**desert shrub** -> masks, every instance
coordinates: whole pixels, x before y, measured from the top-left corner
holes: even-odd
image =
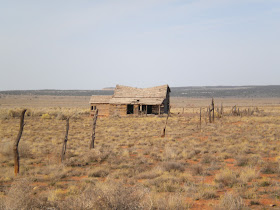
[[[214,161],[215,162],[211,162],[210,164],[206,169],[206,171],[210,171],[217,170],[221,169],[221,165],[218,163]]]
[[[13,118],[18,117],[22,116],[21,115],[22,110],[9,110],[8,112],[8,116]]]
[[[133,178],[131,177],[135,176],[135,171],[133,169],[129,168],[123,168],[125,169],[121,169],[114,171],[113,175],[114,177],[114,178],[118,179],[129,178]]]
[[[53,181],[54,182],[58,181],[63,178],[67,177],[67,175],[70,169],[65,169],[67,168],[63,165],[62,164],[58,165],[49,165],[45,167],[44,167],[39,171],[36,173],[44,175],[48,175],[49,179]]]
[[[210,185],[203,185],[205,184],[199,185],[192,182],[190,182],[186,184],[185,183],[184,190],[187,194],[189,196],[196,200],[201,199],[212,199],[217,197],[216,192],[216,188]]]
[[[137,179],[153,179],[158,177],[162,174],[162,170],[158,168],[156,168],[150,171],[147,171],[140,173],[134,177]]]
[[[263,177],[259,183],[259,186],[264,187],[270,186],[272,183],[270,179],[265,177],[264,178]]]
[[[5,120],[9,119],[9,116],[7,112],[2,110],[0,113],[0,120]]]
[[[10,158],[13,157],[13,142],[11,141],[7,142],[5,142],[4,144],[4,141],[0,148],[0,154],[1,154],[6,157]]]
[[[32,191],[31,182],[27,179],[18,179],[12,183],[11,187],[7,193],[6,199],[5,199],[4,203],[5,209],[17,210],[18,209],[31,209],[32,203],[32,199],[31,194],[32,196]]]
[[[156,195],[152,196],[152,208],[150,209],[157,210],[185,210],[190,208],[191,207],[190,204],[189,204],[184,201],[184,197],[182,194],[178,193],[170,195]]]
[[[216,159],[213,155],[207,154],[203,156],[201,160],[201,163],[206,163],[207,164],[213,162],[217,161],[216,160]]]
[[[262,158],[258,155],[254,155],[250,157],[249,160],[248,165],[253,166],[255,166],[263,163],[263,162]]]
[[[258,197],[258,189],[255,185],[254,187],[248,188],[241,187],[236,189],[239,195],[244,199],[257,199]]]
[[[64,165],[68,166],[72,166],[72,167],[76,166],[87,165],[90,163],[96,162],[100,163],[108,159],[109,157],[114,156],[114,154],[113,152],[105,151],[98,149],[93,149],[95,150],[91,150],[83,154],[76,157],[72,157],[64,161]],[[113,164],[113,160],[114,161],[118,160],[115,158],[110,158],[112,159],[108,160],[110,164]]]
[[[30,147],[25,141],[21,141],[19,144],[18,148],[20,157],[23,158],[29,158],[33,155],[32,154]]]
[[[182,187],[179,179],[172,176],[165,175],[161,175],[163,176],[156,178],[152,180],[149,180],[146,186],[151,187],[151,186],[153,187],[155,191],[160,192],[178,192],[183,191],[183,189]]]
[[[217,197],[216,193],[216,189],[213,186],[209,185],[202,185],[197,188],[197,192],[194,195],[196,200],[197,199],[212,199]]]
[[[278,172],[278,167],[277,163],[270,162],[266,162],[266,164],[265,162],[260,171],[260,172],[266,174],[273,174]]]
[[[251,180],[255,178],[256,178],[260,175],[259,174],[255,169],[249,167],[244,169],[243,169],[240,174],[240,177],[239,178],[242,183],[247,184],[247,182],[253,181]]]
[[[42,115],[41,118],[42,119],[51,119],[52,118],[50,114],[46,113]]]
[[[58,114],[54,117],[58,120],[66,120],[67,118],[68,117],[61,112],[57,113]]]
[[[184,165],[182,163],[174,162],[164,162],[162,165],[163,169],[169,172],[173,170],[174,171],[178,171],[183,172],[185,169]]]
[[[238,195],[231,193],[226,193],[224,194],[226,195],[222,196],[219,207],[222,209],[233,210],[239,210],[246,209],[246,207],[244,203],[242,198]]]
[[[195,164],[197,165],[193,165],[191,168],[192,174],[195,175],[203,175],[204,170],[201,164]]]
[[[109,170],[105,168],[101,167],[96,167],[98,168],[95,168],[89,172],[88,176],[91,177],[105,177],[109,174]]]
[[[1,196],[0,199],[0,210],[4,210],[5,208],[5,204],[4,197]]]
[[[107,181],[107,182],[94,185],[90,185],[80,193],[76,195],[69,197],[65,202],[61,203],[61,209],[101,209],[99,210],[106,209],[149,209],[152,205],[149,198],[149,194],[148,190],[140,186],[136,186],[130,187],[126,186],[123,182],[117,182]]]
[[[73,120],[77,120],[81,118],[81,116],[77,113],[73,113],[75,114],[71,115],[71,119]]]
[[[198,149],[194,149],[192,150],[188,153],[187,158],[190,159],[194,157],[199,154],[200,154],[201,151]]]
[[[11,141],[3,143],[1,147],[0,148],[0,154],[1,154],[6,157],[10,158],[13,157],[13,143],[14,142]],[[21,143],[20,141],[18,148],[20,157],[22,158],[26,158],[31,156],[31,152],[30,148],[26,142],[22,141]]]
[[[236,159],[236,165],[239,166],[243,166],[248,165],[249,159],[249,158],[243,155],[242,156],[238,156]]]
[[[215,177],[215,181],[218,183],[222,184],[224,186],[228,186],[232,187],[234,184],[238,183],[238,180],[237,173],[227,168],[222,170],[221,169],[220,173],[218,173]]]
[[[170,160],[175,160],[178,155],[175,150],[176,149],[171,148],[167,146],[166,145],[163,155],[163,160],[169,161]]]

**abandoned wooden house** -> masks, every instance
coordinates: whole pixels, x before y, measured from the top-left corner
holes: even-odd
[[[137,88],[119,85],[117,85],[112,96],[102,95],[95,95],[91,97],[90,102],[91,115],[94,115],[95,110],[98,109],[98,116],[115,116],[138,115],[142,115],[153,114],[158,115],[170,112],[169,111],[170,101],[170,89],[168,85],[164,85],[150,88]]]

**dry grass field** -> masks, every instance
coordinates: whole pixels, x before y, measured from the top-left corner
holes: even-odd
[[[217,115],[214,123],[209,123],[205,113],[206,108],[210,105],[212,99],[171,98],[171,114],[168,120],[165,138],[160,138],[167,116],[127,117],[122,118],[116,117],[98,118],[96,132],[95,148],[90,150],[89,146],[91,138],[92,119],[89,115],[88,97],[38,96],[2,96],[0,98],[0,209],[280,209],[280,99],[253,99],[223,98],[215,99],[217,107],[223,102],[224,114],[220,119]],[[24,131],[19,145],[20,161],[20,174],[15,178],[12,145],[17,135],[19,127],[19,113],[22,108],[27,108]],[[60,164],[60,154],[65,133],[65,120],[66,116],[71,116],[65,161]],[[231,110],[235,104],[241,111],[250,108],[250,114],[232,115]],[[202,107],[202,127],[199,126],[199,111]]]

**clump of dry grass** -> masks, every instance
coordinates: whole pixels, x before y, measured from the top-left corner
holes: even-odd
[[[4,203],[5,209],[17,210],[18,209],[31,209],[32,203],[33,202],[31,198],[32,193],[32,189],[30,180],[26,179],[27,178],[23,178],[14,181],[11,187],[7,193],[6,200],[5,198]]]
[[[104,167],[97,167],[89,171],[88,176],[91,177],[106,177],[109,173],[109,169]]]
[[[278,164],[276,163],[271,162],[267,162],[265,163],[264,163],[260,171],[261,173],[268,174],[273,174],[278,172],[279,170]]]
[[[64,161],[64,164],[67,166],[76,166],[87,165],[91,163],[100,163],[104,161],[111,155],[114,155],[108,151],[102,151],[99,149],[93,149],[89,151],[88,151],[83,154],[80,155],[76,157],[72,157]]]
[[[191,168],[192,174],[195,175],[203,175],[204,173],[204,169],[202,165],[200,164],[195,164],[197,165],[193,165]]]
[[[251,167],[246,167],[248,168],[243,169],[240,174],[239,177],[239,181],[240,179],[241,183],[246,184],[259,176],[259,172],[255,169]]]
[[[0,154],[6,157],[7,158],[12,158],[13,156],[13,142],[11,141],[7,142],[3,142],[3,143],[0,148]],[[30,147],[26,142],[22,141],[21,143],[20,141],[18,148],[20,157],[23,158],[30,158],[32,157],[32,153]]]
[[[163,175],[154,179],[148,181],[146,184],[147,187],[150,187],[157,192],[178,192],[183,191],[183,189],[181,185],[181,181],[179,178],[172,176],[168,174],[163,174]]]
[[[249,161],[249,158],[247,156],[243,155],[239,156],[236,158],[236,165],[239,166],[244,166],[248,165]]]
[[[248,209],[240,196],[236,194],[230,193],[226,193],[224,194],[226,195],[222,196],[219,207],[222,209],[233,210],[239,210]]]
[[[195,200],[206,199],[213,199],[217,197],[216,190],[217,189],[213,186],[205,184],[196,184],[191,182],[187,184],[184,187],[185,192],[191,197]]]
[[[213,162],[217,161],[216,160],[215,156],[213,155],[207,154],[203,156],[201,160],[201,163],[206,164]]]
[[[95,185],[88,185],[83,191],[78,194],[69,197],[66,201],[61,204],[61,208],[66,209],[101,209],[99,210],[106,209],[147,209],[151,208],[152,204],[149,195],[149,191],[143,187],[139,186],[128,187],[122,182],[107,181],[104,183],[98,183]]]
[[[223,186],[227,186],[231,187],[235,184],[238,183],[238,178],[237,173],[227,168],[225,169],[223,169],[219,172],[221,173],[216,174],[215,179],[216,182],[222,184]]]
[[[135,178],[138,179],[153,179],[158,177],[162,175],[163,172],[161,168],[159,167],[157,167],[149,171],[145,171],[136,175]]]
[[[174,193],[176,194],[167,195],[163,195],[153,194],[151,199],[152,201],[152,208],[150,209],[156,209],[161,210],[165,209],[170,210],[176,209],[177,210],[184,210],[192,208],[190,204],[185,202],[184,197],[184,195],[179,193]]]
[[[183,164],[182,164],[178,162],[170,161],[168,162],[164,162],[162,165],[162,166],[164,170],[169,172],[173,171],[177,171],[184,172],[185,168]]]

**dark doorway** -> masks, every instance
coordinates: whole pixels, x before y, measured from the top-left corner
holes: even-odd
[[[152,114],[152,105],[147,105],[147,114]]]
[[[133,114],[134,110],[134,106],[132,105],[127,105],[127,114]]]

